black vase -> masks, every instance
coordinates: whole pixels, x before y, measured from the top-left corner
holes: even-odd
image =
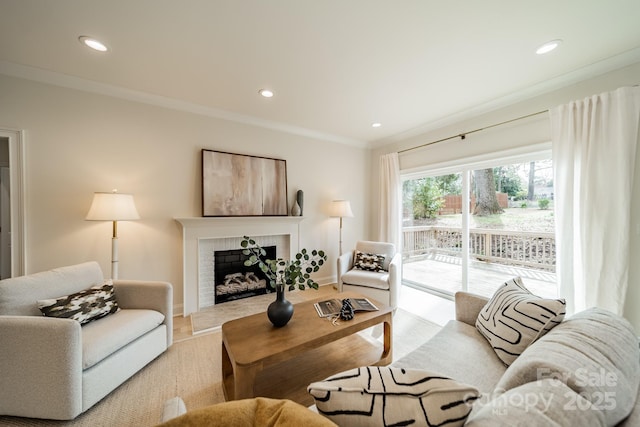
[[[293,315],[294,311],[293,303],[285,299],[285,287],[277,285],[276,288],[276,300],[268,306],[267,313],[269,319],[275,327],[281,327],[287,324]]]

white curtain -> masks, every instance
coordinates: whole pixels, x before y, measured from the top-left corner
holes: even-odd
[[[379,191],[379,240],[395,244],[397,253],[402,251],[402,236],[401,228],[402,214],[401,183],[398,154],[396,152],[380,156],[379,168],[380,172]]]
[[[621,315],[628,284],[632,192],[637,145],[639,140],[640,108],[640,87],[627,87],[550,109],[552,131],[555,191],[557,270],[560,296],[566,298],[568,312],[573,313],[595,305]]]

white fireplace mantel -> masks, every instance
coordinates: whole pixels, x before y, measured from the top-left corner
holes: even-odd
[[[200,241],[206,239],[230,238],[248,236],[254,237],[276,235],[287,235],[289,239],[289,245],[290,259],[299,251],[299,224],[305,218],[300,216],[257,216],[255,217],[198,217],[176,218],[174,219],[182,225],[183,239],[183,291],[184,305],[183,311],[184,317],[199,310],[198,293],[200,276],[199,271],[199,259]]]

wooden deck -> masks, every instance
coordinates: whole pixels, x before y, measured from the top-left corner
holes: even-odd
[[[468,291],[474,293],[490,297],[494,294],[495,289],[507,280],[517,276],[521,276],[525,285],[532,293],[542,297],[557,297],[556,273],[518,267],[470,260],[469,267]],[[443,293],[452,295],[457,291],[462,290],[461,258],[444,255],[431,255],[431,256],[411,258],[403,260],[403,280],[410,284],[424,285]]]

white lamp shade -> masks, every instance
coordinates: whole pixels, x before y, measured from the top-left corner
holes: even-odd
[[[330,209],[330,217],[354,217],[353,213],[351,209],[350,202],[347,200],[333,200]]]
[[[92,203],[85,220],[106,221],[111,221],[134,220],[141,219],[135,206],[133,195],[129,194],[118,193],[96,192],[94,196]]]

